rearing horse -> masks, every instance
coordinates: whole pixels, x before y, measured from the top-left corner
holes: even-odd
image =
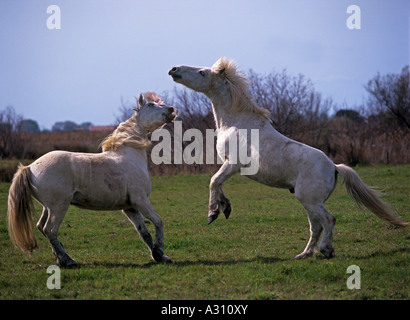
[[[244,165],[231,160],[228,150],[230,138],[235,134],[238,138],[240,129],[259,129],[259,169],[257,173],[246,177],[269,186],[289,189],[306,209],[310,225],[310,238],[304,251],[294,258],[299,259],[312,256],[317,246],[326,258],[332,258],[335,254],[332,245],[335,217],[324,208],[324,203],[335,189],[338,173],[343,177],[348,192],[359,205],[364,205],[380,218],[396,226],[404,226],[409,225],[395,215],[393,210],[379,198],[376,192],[364,184],[356,172],[344,164],[335,165],[324,153],[319,150],[288,138],[276,131],[271,124],[268,110],[258,107],[249,94],[247,79],[237,69],[233,61],[222,57],[211,68],[205,67],[175,66],[168,72],[172,77],[174,81],[194,90],[203,93],[211,100],[213,112],[218,133],[217,138],[217,150],[224,163],[212,178],[210,184],[210,191],[208,223],[214,222],[222,209],[227,219],[231,211],[230,202],[222,190],[223,183],[230,177],[239,172]],[[248,153],[252,153],[250,146],[248,138]],[[319,239],[323,231],[323,236],[319,247]]]

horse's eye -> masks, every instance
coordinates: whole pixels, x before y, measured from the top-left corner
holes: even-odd
[[[199,72],[204,78],[205,76],[205,71],[201,70]]]
[[[153,107],[155,104],[151,102],[149,102],[148,105],[148,107]]]

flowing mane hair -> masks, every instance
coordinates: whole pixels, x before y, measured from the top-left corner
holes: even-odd
[[[212,67],[212,71],[219,74],[223,73],[225,77],[230,88],[232,98],[231,111],[238,112],[249,112],[259,114],[270,122],[271,122],[270,115],[270,111],[266,109],[259,107],[256,103],[251,96],[249,92],[249,82],[245,76],[239,71],[233,60],[228,59],[225,57],[221,57]]]
[[[136,149],[147,148],[151,143],[146,137],[142,135],[136,121],[136,117],[139,110],[142,106],[140,105],[138,100],[138,108],[133,109],[137,112],[129,119],[124,122],[120,123],[113,133],[106,137],[100,145],[103,152],[111,150],[114,151],[123,145],[132,147]],[[153,92],[146,92],[142,94],[147,102],[163,103],[163,102],[160,96]]]

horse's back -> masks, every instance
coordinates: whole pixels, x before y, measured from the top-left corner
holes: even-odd
[[[46,154],[39,158],[30,165],[30,169],[32,173],[33,177],[33,182],[36,187],[38,187],[45,181],[52,183],[55,178],[62,182],[62,181],[66,179],[70,179],[71,175],[72,159],[71,152],[63,151],[53,151]],[[63,181],[66,183],[69,181]]]

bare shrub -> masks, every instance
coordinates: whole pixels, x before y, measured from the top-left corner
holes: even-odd
[[[378,73],[375,77],[370,80],[365,87],[369,94],[368,101],[368,106],[371,111],[378,113],[385,113],[385,116],[391,116],[395,118],[400,126],[405,126],[410,129],[410,70],[408,65],[402,69],[401,74],[388,74],[383,76]]]
[[[274,127],[280,132],[291,138],[302,142],[322,150],[336,163],[345,163],[353,166],[359,164],[402,164],[410,162],[410,117],[410,74],[407,65],[399,75],[376,76],[368,82],[366,88],[369,94],[367,105],[353,110],[345,106],[338,108],[331,98],[324,99],[315,89],[312,82],[302,75],[291,76],[285,70],[262,75],[250,70],[248,74],[251,94],[259,106],[270,110]],[[12,106],[0,111],[0,159],[13,158],[35,159],[52,150],[64,150],[80,152],[100,152],[99,143],[111,132],[90,132],[86,131],[39,133],[23,133],[20,127],[22,116],[17,114]],[[205,95],[186,88],[175,87],[173,91],[162,93],[162,99],[179,110],[177,121],[182,121],[182,135],[187,129],[194,128],[199,129],[205,139],[207,129],[216,129],[210,101]],[[219,166],[216,162],[216,151],[214,147],[214,164],[184,164],[157,165],[151,162],[150,151],[158,142],[154,142],[148,150],[148,165],[151,175],[165,175],[182,173],[204,173],[215,172]],[[125,103],[121,100],[117,122],[130,118],[136,103]],[[12,165],[5,164],[3,159],[3,173],[0,172],[0,179],[9,179]],[[174,123],[169,123],[164,128],[170,132],[172,146],[175,142],[174,131]],[[338,110],[334,118],[328,118],[329,110]],[[183,151],[192,141],[182,141]],[[203,156],[206,157],[206,144],[203,140]],[[173,146],[171,152],[174,160]]]
[[[7,106],[4,110],[0,110],[0,159],[7,158],[20,158],[24,157],[24,142],[22,136],[22,132],[20,124],[23,119],[21,115],[17,114],[12,106]]]

